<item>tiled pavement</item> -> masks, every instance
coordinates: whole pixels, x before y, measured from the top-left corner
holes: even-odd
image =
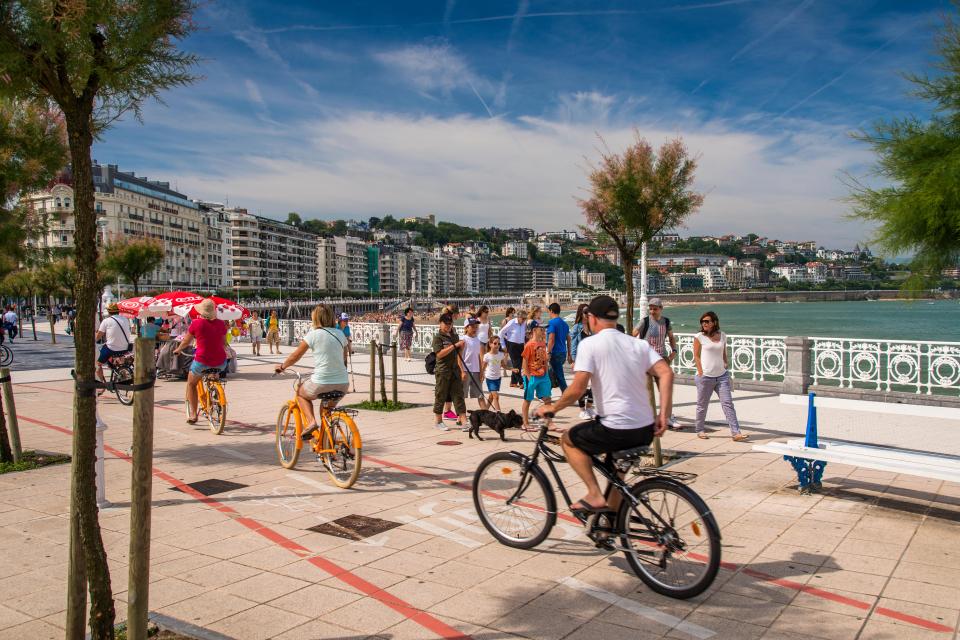
[[[724,566],[711,590],[689,601],[676,601],[653,594],[628,571],[621,555],[596,552],[574,527],[562,521],[541,548],[522,552],[497,545],[476,521],[466,486],[478,461],[496,449],[530,449],[528,441],[469,440],[458,431],[435,432],[427,407],[393,414],[361,413],[359,420],[364,439],[364,470],[354,490],[334,489],[316,463],[304,456],[296,472],[282,469],[274,460],[272,426],[278,407],[290,392],[290,380],[271,379],[269,365],[248,362],[228,385],[232,423],[221,437],[183,423],[181,383],[160,382],[157,392],[150,610],[236,638],[417,638],[424,637],[617,639],[622,638],[955,638],[960,610],[960,485],[829,465],[825,477],[826,495],[797,496],[787,465],[776,457],[730,441],[719,429],[704,442],[685,432],[667,434],[665,447],[698,453],[675,466],[701,475],[693,486],[711,506],[722,528]],[[68,468],[61,466],[0,478],[0,640],[62,637],[67,534]],[[115,505],[100,514],[110,560],[119,619],[125,614],[129,479],[130,410],[107,398],[100,407],[108,428],[107,496]],[[70,386],[56,374],[47,381],[35,375],[15,388],[23,441],[32,448],[69,452]],[[754,441],[802,428],[802,415],[762,394],[737,392],[737,408]],[[312,531],[308,528],[353,513],[404,524],[358,543]],[[208,497],[171,487],[212,478],[248,486]],[[401,399],[427,403],[429,387],[401,383]],[[692,388],[677,390],[680,418],[692,417]],[[456,440],[461,446],[439,446],[439,440]],[[720,421],[719,408],[712,407],[709,419]],[[878,423],[898,417],[873,414]]]

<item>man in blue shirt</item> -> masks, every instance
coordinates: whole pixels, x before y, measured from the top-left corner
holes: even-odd
[[[565,380],[563,368],[564,362],[572,363],[570,356],[570,338],[568,325],[560,316],[561,309],[558,303],[553,303],[548,306],[551,318],[547,326],[547,350],[550,355],[550,367],[556,379],[561,392],[565,391],[567,384]]]

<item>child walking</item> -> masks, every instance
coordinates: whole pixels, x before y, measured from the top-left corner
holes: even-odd
[[[499,400],[499,393],[501,385],[503,371],[502,367],[505,357],[505,353],[500,350],[500,342],[499,338],[495,336],[491,336],[488,343],[489,351],[483,355],[482,362],[482,373],[488,392],[488,400],[491,408],[497,412],[501,412]]]

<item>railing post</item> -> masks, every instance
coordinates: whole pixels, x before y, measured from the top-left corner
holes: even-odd
[[[370,340],[370,372],[369,401],[373,404],[375,401],[375,396],[376,364],[377,345],[376,340]]]
[[[395,405],[398,401],[398,376],[397,372],[398,362],[398,344],[393,342],[391,346],[392,350],[391,356],[392,376],[392,400]]]
[[[783,394],[798,395],[806,394],[811,384],[810,370],[811,366],[810,349],[811,341],[805,337],[790,336],[785,338],[786,354],[786,368],[782,388]]]
[[[0,369],[0,380],[2,380],[3,400],[5,406],[8,414],[7,425],[13,459],[14,462],[19,462],[22,455],[22,451],[19,432],[17,415],[15,407],[11,376],[9,369],[5,367]]]

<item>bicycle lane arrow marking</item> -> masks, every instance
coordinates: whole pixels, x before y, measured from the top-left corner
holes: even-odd
[[[693,637],[699,640],[706,640],[716,635],[714,631],[652,608],[581,581],[571,577],[564,577],[556,580],[561,584],[595,598]]]
[[[201,493],[178,479],[154,467],[153,475],[213,509],[226,515],[234,521],[303,559],[333,577],[378,601],[445,640],[473,640],[471,636],[464,634],[428,613],[418,609],[410,604],[331,561],[313,553],[309,549],[251,518],[243,516],[235,509]],[[72,430],[18,414],[18,418],[26,422],[72,436]],[[129,462],[133,459],[124,452],[105,444],[105,450],[117,457]]]
[[[756,579],[823,599],[868,612],[872,606],[868,603],[822,589],[764,573],[743,565],[722,561],[719,567],[734,572],[740,572]],[[366,461],[412,475],[467,491],[472,491],[472,484],[440,477],[433,473],[417,469],[382,459],[365,456]],[[873,610],[874,614],[917,626],[931,631],[943,633],[954,633],[954,628],[913,615],[883,607],[878,607]],[[556,517],[579,525],[580,521],[570,515],[558,512]],[[693,559],[705,559],[698,554],[689,554]]]

